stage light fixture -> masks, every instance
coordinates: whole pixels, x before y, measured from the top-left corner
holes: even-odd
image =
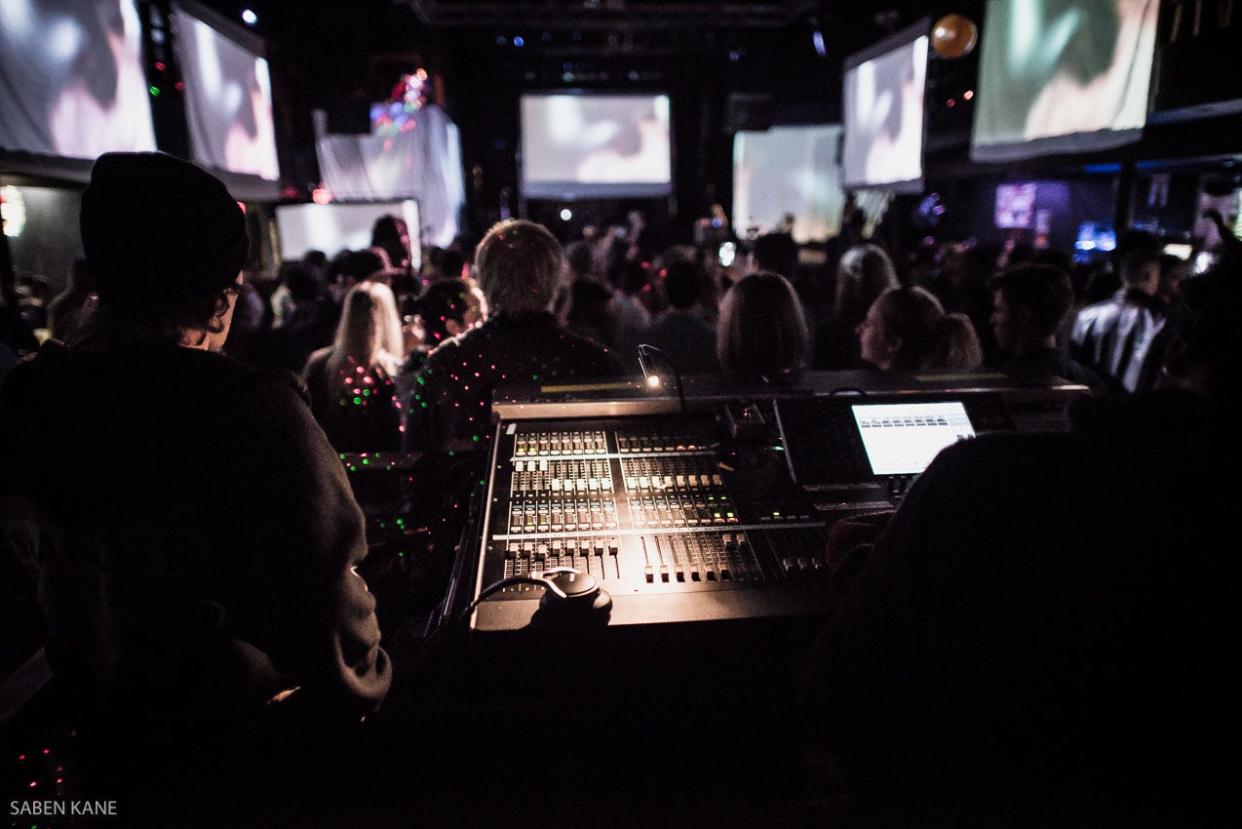
[[[241,13],[241,18],[244,23],[249,26],[255,26],[258,21],[257,15],[253,10],[246,8]]]

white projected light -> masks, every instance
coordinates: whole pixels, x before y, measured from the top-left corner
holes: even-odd
[[[253,175],[273,182],[279,178],[272,109],[271,81],[268,61],[254,51],[261,43],[256,41],[253,48],[248,48],[180,9],[175,9],[177,53],[185,76],[186,107],[194,159],[201,164],[234,173]]]
[[[396,215],[405,222],[409,232],[412,261],[417,269],[421,262],[420,223],[418,204],[414,199],[396,202],[363,204],[309,204],[283,205],[275,208],[282,258],[288,260],[299,259],[312,249],[323,251],[330,257],[345,249],[355,250],[369,248],[373,226],[376,221],[386,215]]]
[[[845,130],[844,145],[844,183],[847,188],[880,187],[888,189],[918,191],[922,185],[922,153],[924,133],[924,91],[928,51],[927,23],[923,22],[907,29],[864,51],[851,56],[846,62],[844,97]]]
[[[160,90],[148,86],[143,65],[141,25],[135,0],[0,0],[0,149],[91,160],[108,151],[148,151],[156,149],[150,101]]]
[[[1160,0],[989,0],[986,11],[971,154],[975,160],[1007,161],[1055,153],[1091,151],[1119,146],[1137,140],[1147,119],[1148,95],[1154,56]]]
[[[858,405],[851,407],[873,474],[878,475],[921,474],[941,450],[957,441],[976,436],[962,402],[932,403]]]
[[[667,95],[532,94],[521,97],[522,157],[523,194],[535,198],[655,197],[667,195],[671,186],[670,102]]]
[[[740,235],[754,227],[761,233],[769,232],[781,224],[786,214],[794,214],[793,238],[800,243],[823,240],[839,232],[844,201],[840,169],[837,160],[841,129],[838,125],[774,127],[765,132],[738,132],[734,139],[734,185],[733,226]]]

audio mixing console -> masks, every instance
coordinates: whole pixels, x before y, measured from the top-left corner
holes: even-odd
[[[1020,428],[1002,392],[970,387],[959,391],[927,390],[850,395],[772,394],[768,399],[698,400],[687,415],[656,407],[644,412],[642,400],[522,402],[500,405],[471,596],[504,579],[570,568],[591,576],[613,599],[607,622],[613,626],[826,614],[828,609],[826,530],[839,517],[895,506],[909,483],[945,445],[983,432]],[[536,620],[544,585],[516,582],[484,597],[470,619],[477,632],[520,630]],[[1063,409],[1070,396],[1045,393],[1049,410]]]

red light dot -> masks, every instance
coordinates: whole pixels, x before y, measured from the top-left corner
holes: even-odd
[[[955,106],[956,104],[956,99],[951,98],[947,100],[946,105],[951,108]]]
[[[968,90],[963,94],[963,98],[968,101],[973,99],[974,94],[973,90]]]
[[[181,80],[174,83],[174,88],[178,91],[184,91],[184,84]]]
[[[161,61],[157,61],[154,65],[155,69],[161,72],[165,71],[167,67],[165,63]]]
[[[37,781],[31,781],[29,784],[29,788],[36,788],[38,784],[37,785]]]

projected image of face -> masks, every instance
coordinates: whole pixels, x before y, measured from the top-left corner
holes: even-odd
[[[176,11],[178,53],[186,80],[186,101],[195,161],[235,173],[256,175],[269,180],[279,178],[273,125],[270,77],[268,63],[204,23],[182,12]]]
[[[523,158],[524,180],[528,195],[545,195],[539,188],[589,194],[624,193],[626,187],[650,190],[667,187],[671,178],[669,108],[668,96],[572,95],[531,95],[522,98]]]
[[[923,36],[904,46],[861,64],[847,73],[845,95],[846,120],[845,165],[846,183],[854,185],[882,185],[916,180],[922,177],[921,157],[923,134],[923,96],[929,38]]]
[[[1160,0],[992,0],[987,7],[974,135],[975,148],[1026,142],[1063,136],[1136,130],[1145,124]],[[1091,149],[1090,142],[1065,149]],[[1093,146],[1110,146],[1106,137]]]
[[[0,101],[0,147],[71,157],[93,158],[107,151],[139,151],[156,149],[146,80],[140,59],[141,43],[139,19],[132,0],[0,0]]]

